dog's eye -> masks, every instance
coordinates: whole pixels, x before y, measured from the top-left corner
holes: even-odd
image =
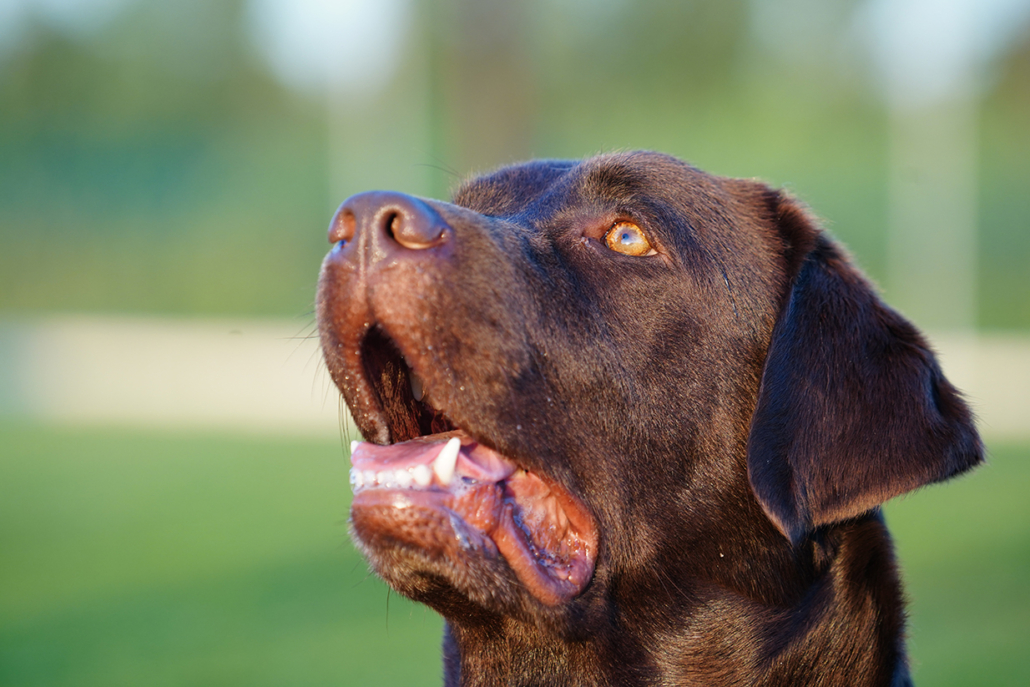
[[[618,222],[607,233],[604,238],[607,247],[614,251],[631,256],[644,256],[657,254],[640,228],[635,224],[628,222]]]

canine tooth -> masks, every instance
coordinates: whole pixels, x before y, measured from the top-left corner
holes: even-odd
[[[412,474],[405,470],[399,469],[394,473],[394,481],[400,488],[408,488],[412,482]]]
[[[411,389],[415,400],[418,401],[422,401],[425,395],[425,386],[422,380],[412,370],[409,376]]]
[[[427,487],[431,483],[432,477],[432,473],[426,465],[422,464],[415,467],[412,471],[412,477],[415,484],[421,487]]]
[[[461,443],[459,437],[452,437],[441,450],[433,464],[433,470],[443,485],[448,485],[453,477],[457,459]]]
[[[350,452],[352,456],[354,452],[355,452],[356,448],[360,442],[356,440],[352,440],[350,444]]]

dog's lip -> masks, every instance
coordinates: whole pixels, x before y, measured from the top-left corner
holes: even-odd
[[[356,488],[352,508],[362,521],[375,521],[383,530],[390,527],[391,509],[404,510],[414,507],[447,514],[435,522],[448,522],[456,538],[466,544],[471,534],[480,540],[474,548],[480,551],[499,551],[512,571],[534,597],[545,605],[555,606],[580,594],[592,578],[597,548],[597,529],[591,514],[578,498],[558,483],[538,473],[529,472],[459,429],[386,446],[356,442],[352,451],[352,485]],[[449,464],[443,477],[437,468],[438,456],[455,442],[461,442],[456,457],[443,459]],[[375,518],[367,517],[370,510],[375,512]]]

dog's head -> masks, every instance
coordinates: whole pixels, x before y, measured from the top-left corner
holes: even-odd
[[[981,460],[982,449],[968,411],[912,325],[880,302],[865,279],[794,200],[757,182],[713,177],[665,155],[633,152],[572,161],[539,161],[510,167],[464,184],[450,204],[377,191],[350,198],[334,216],[318,291],[317,309],[325,360],[367,442],[354,446],[352,533],[377,573],[401,593],[431,605],[459,625],[504,616],[565,632],[588,631],[636,589],[711,578],[761,597],[773,593],[754,580],[766,574],[782,587],[806,541],[821,528],[862,515],[891,497],[963,471]]]

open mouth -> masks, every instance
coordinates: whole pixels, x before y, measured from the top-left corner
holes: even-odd
[[[376,414],[389,429],[391,445],[353,442],[351,449],[352,521],[359,538],[388,538],[392,543],[410,546],[460,565],[463,557],[474,554],[494,558],[500,556],[533,597],[547,605],[556,605],[581,594],[593,575],[597,546],[596,526],[586,507],[567,489],[547,475],[521,467],[518,461],[494,450],[481,438],[455,425],[433,399],[433,391],[413,370],[392,340],[378,328],[372,328],[360,346],[361,371],[356,382],[370,385],[371,394],[361,394],[377,407],[359,409],[366,414]]]

